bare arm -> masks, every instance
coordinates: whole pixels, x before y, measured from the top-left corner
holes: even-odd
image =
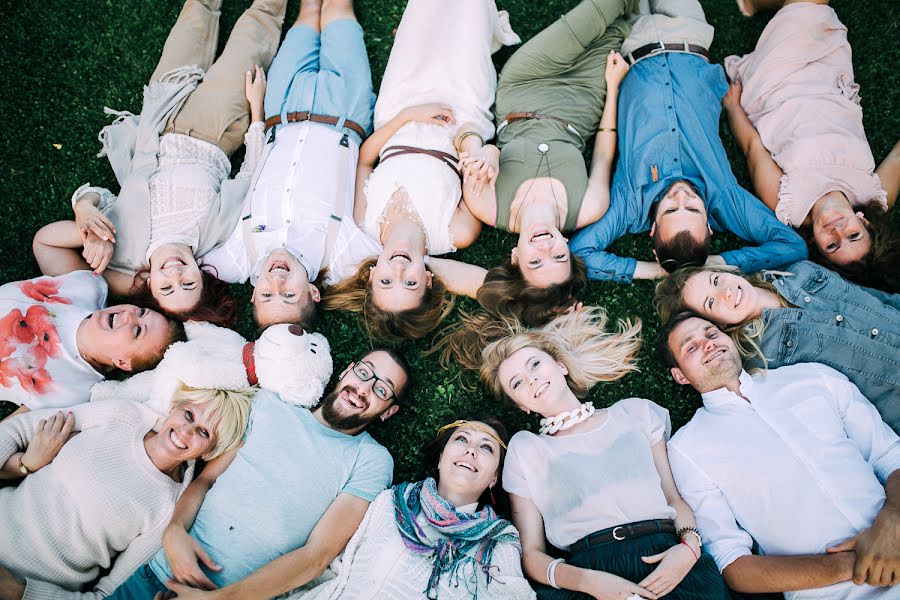
[[[852,576],[855,553],[850,552],[807,556],[763,556],[749,555],[741,556],[725,568],[722,574],[729,588],[742,593],[760,593],[779,592],[818,588],[849,580]]]
[[[554,559],[546,553],[544,528],[542,515],[532,500],[509,493],[512,511],[512,519],[519,532],[523,550],[522,563],[524,571],[529,578],[539,583],[550,584],[547,575],[549,565]],[[645,598],[656,599],[656,595],[628,581],[608,573],[577,567],[562,563],[556,567],[554,579],[560,588],[569,590],[578,591],[597,597],[619,597],[633,592]]]
[[[361,522],[369,505],[368,501],[346,493],[341,493],[333,502],[312,531],[305,545],[272,561],[242,580],[215,592],[214,596],[229,599],[243,600],[259,598],[268,599],[303,585],[323,573],[328,564],[341,552]],[[168,582],[168,587],[184,600],[206,597],[203,593],[188,587]]]
[[[455,260],[431,257],[429,261],[429,266],[436,276],[440,278],[452,293],[466,296],[475,299],[478,291],[484,282],[487,270],[479,266]]]
[[[887,201],[888,209],[892,208],[900,192],[900,141],[898,141],[889,154],[876,169],[876,173],[880,179],[883,187],[887,194]]]
[[[732,84],[722,101],[728,118],[729,126],[742,152],[746,157],[750,174],[756,193],[769,209],[775,212],[777,206],[781,180],[783,173],[762,141],[758,133],[740,103],[742,85],[738,82]]]
[[[607,94],[594,144],[587,189],[577,223],[578,229],[600,220],[608,209],[610,200],[610,187],[617,144],[617,110],[619,85],[629,69],[628,64],[619,53],[613,52],[608,55],[606,70]]]
[[[171,519],[162,536],[162,545],[174,577],[176,581],[195,587],[211,590],[216,587],[200,568],[198,560],[203,562],[208,568],[218,571],[220,567],[188,532],[192,526],[206,495],[213,486],[218,477],[227,469],[239,450],[235,449],[215,459],[207,464],[199,476],[190,483],[177,502]]]

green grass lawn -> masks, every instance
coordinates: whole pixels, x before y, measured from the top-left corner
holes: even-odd
[[[20,280],[40,275],[30,250],[34,231],[51,221],[70,217],[69,195],[85,181],[118,189],[106,159],[97,159],[97,132],[110,121],[103,113],[103,106],[139,112],[142,88],[155,65],[168,31],[180,10],[181,0],[88,0],[47,0],[11,3],[6,10],[6,25],[0,31],[0,70],[5,78],[0,97],[2,163],[0,167],[0,281]],[[428,339],[401,347],[413,366],[416,382],[413,399],[387,423],[372,431],[391,451],[396,461],[395,481],[415,477],[419,451],[448,417],[461,409],[485,410],[499,415],[513,431],[525,427],[536,429],[536,419],[493,399],[455,369],[442,370],[434,357],[421,354],[432,342]],[[876,161],[883,159],[900,133],[900,111],[891,110],[900,98],[900,49],[897,44],[900,21],[896,3],[890,0],[838,0],[832,3],[851,33],[857,82],[861,83],[866,127]],[[647,342],[640,356],[641,371],[617,383],[598,386],[590,397],[599,408],[631,395],[648,398],[670,409],[674,428],[684,424],[699,405],[699,395],[676,385],[652,352],[659,323],[652,309],[653,283],[641,282],[630,285],[591,282],[583,301],[604,306],[613,317],[640,317]],[[727,54],[750,52],[769,17],[764,15],[747,20],[739,15],[733,0],[704,1],[709,21],[717,28],[712,57],[719,63]],[[398,0],[357,0],[357,11],[364,29],[377,88],[405,2]],[[530,38],[578,0],[497,0],[501,7],[510,11],[513,26],[523,39]],[[332,344],[336,372],[369,344],[352,315],[328,313],[319,323]],[[487,228],[474,247],[456,257],[488,267],[498,264],[513,245],[513,237]],[[612,250],[646,259],[651,257],[649,237],[637,236],[618,241]],[[224,45],[228,31],[249,1],[224,1],[219,49]],[[249,337],[255,330],[249,311],[249,284],[232,289],[242,304],[239,331]],[[723,121],[723,135],[739,180],[749,187],[745,166],[738,156]],[[287,23],[295,19],[299,2],[289,2]],[[734,239],[719,239],[716,251],[733,246]],[[496,55],[499,66],[513,50],[505,49]],[[0,404],[0,415],[8,413],[12,404]],[[472,309],[475,305],[467,300],[460,305]]]

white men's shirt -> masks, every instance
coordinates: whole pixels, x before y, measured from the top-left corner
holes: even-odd
[[[326,238],[335,198],[344,205],[343,216],[331,254],[326,283],[332,284],[353,274],[360,262],[381,252],[380,245],[360,230],[353,221],[355,179],[359,148],[351,136],[347,138],[348,147],[340,146],[343,133],[329,126],[311,122],[301,122],[279,126],[274,141],[260,167],[261,171],[251,192],[249,211],[245,209],[237,226],[226,243],[203,257],[203,262],[216,268],[219,278],[229,282],[256,282],[259,268],[270,252],[284,247],[297,257],[307,270],[310,281],[314,281],[323,265]],[[257,258],[255,266],[249,263],[244,237],[245,219],[249,219]],[[340,185],[339,173],[344,173],[345,181]]]
[[[762,555],[816,555],[869,527],[885,501],[884,481],[900,466],[900,439],[882,420],[874,407],[845,376],[827,366],[816,364],[795,364],[752,376],[742,371],[739,388],[744,399],[724,388],[703,394],[704,406],[668,442],[670,464],[680,493],[693,510],[705,545],[721,571],[739,557],[750,554],[755,540]],[[814,598],[900,598],[900,588],[855,587],[851,581],[820,589],[786,594],[790,600]]]

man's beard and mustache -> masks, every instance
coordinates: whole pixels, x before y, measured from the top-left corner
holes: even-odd
[[[333,391],[325,396],[321,405],[322,411],[322,417],[334,428],[338,430],[352,430],[364,427],[377,418],[379,415],[365,416],[360,413],[346,415],[339,412],[336,405],[339,400],[340,393],[345,390],[356,395],[360,402],[365,404],[363,412],[369,408],[369,401],[358,395],[358,391],[354,386],[346,385],[340,389]]]

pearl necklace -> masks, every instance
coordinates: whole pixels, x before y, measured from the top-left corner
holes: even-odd
[[[591,402],[585,402],[579,408],[569,411],[564,412],[554,416],[541,419],[539,433],[544,434],[552,435],[560,431],[564,431],[589,418],[594,414],[595,408]]]

